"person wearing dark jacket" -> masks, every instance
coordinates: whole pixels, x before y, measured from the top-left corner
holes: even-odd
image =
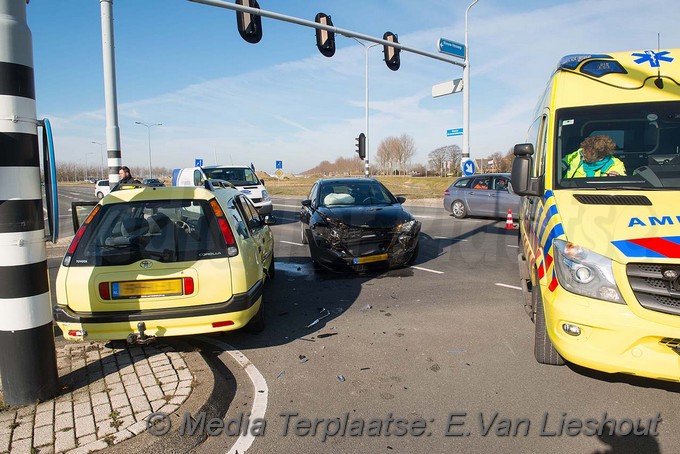
[[[118,171],[120,179],[118,183],[112,190],[116,190],[120,189],[125,185],[141,185],[142,183],[138,180],[132,176],[129,167],[125,166],[121,166]]]

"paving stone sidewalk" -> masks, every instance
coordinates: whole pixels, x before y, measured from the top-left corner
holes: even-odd
[[[54,400],[0,411],[0,453],[86,453],[104,449],[146,431],[146,418],[153,412],[173,413],[191,394],[194,379],[181,353],[161,342],[147,346],[128,346],[123,343],[86,342],[70,344],[57,348],[57,362],[59,374],[60,394]]]

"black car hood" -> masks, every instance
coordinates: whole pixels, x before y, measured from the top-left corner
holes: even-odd
[[[394,205],[349,206],[321,207],[317,210],[320,215],[327,218],[336,220],[346,225],[354,227],[375,228],[390,228],[414,219],[411,214],[404,210],[398,203]]]

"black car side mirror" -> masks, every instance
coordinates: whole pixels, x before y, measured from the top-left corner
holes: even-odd
[[[267,225],[273,225],[277,223],[277,220],[275,216],[273,215],[266,215],[264,218],[264,224]]]
[[[403,196],[397,196],[396,198],[399,203],[402,204],[406,201],[406,198]]]
[[[311,205],[311,200],[309,199],[304,199],[306,200],[302,200],[301,203],[302,206],[310,207]]]

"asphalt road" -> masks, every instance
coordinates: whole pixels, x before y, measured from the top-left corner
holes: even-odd
[[[516,230],[505,230],[505,220],[477,219],[455,220],[440,207],[411,207],[412,213],[423,222],[420,255],[414,267],[368,275],[338,274],[313,270],[306,245],[301,245],[298,220],[299,200],[275,199],[275,214],[280,222],[274,226],[277,276],[265,291],[267,329],[262,334],[228,333],[219,339],[238,348],[260,370],[268,385],[265,435],[257,438],[248,453],[283,452],[516,452],[643,453],[676,452],[680,447],[677,412],[680,388],[677,384],[598,373],[574,366],[554,367],[537,364],[533,357],[533,325],[523,310],[518,285]],[[566,427],[591,418],[601,425],[608,418],[619,423],[624,431],[640,418],[642,431],[659,435],[610,435],[608,425],[601,434],[570,434]],[[348,419],[344,435],[324,436],[324,429],[336,433],[338,426],[333,418]],[[248,408],[234,401],[228,417],[247,416]],[[332,314],[307,329],[324,308]],[[62,197],[78,197],[77,188],[61,191]],[[307,429],[306,417],[317,430]]]

